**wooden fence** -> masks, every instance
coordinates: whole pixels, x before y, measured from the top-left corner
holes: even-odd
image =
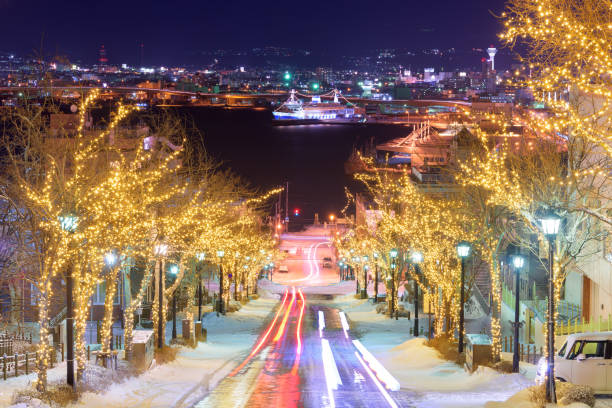
[[[5,380],[9,377],[16,377],[23,374],[29,374],[35,367],[37,356],[37,352],[29,353],[27,352],[23,354],[6,355],[5,353],[0,359],[0,368],[3,380]]]

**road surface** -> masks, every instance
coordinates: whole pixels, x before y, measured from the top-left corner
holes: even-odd
[[[399,391],[399,385],[361,344],[351,334],[350,325],[341,311],[330,306],[331,295],[305,293],[309,287],[330,285],[338,282],[338,270],[333,261],[333,268],[321,268],[321,262],[324,257],[332,257],[329,239],[319,231],[315,234],[299,234],[285,235],[280,247],[288,251],[288,258],[284,261],[288,266],[289,272],[272,276],[275,282],[285,285],[280,296],[279,304],[267,327],[263,330],[248,356],[203,400],[195,407],[260,407],[264,408],[281,407],[390,407],[409,406],[407,394]]]

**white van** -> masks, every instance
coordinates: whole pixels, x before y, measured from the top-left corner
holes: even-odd
[[[607,332],[585,333],[568,335],[566,341],[555,356],[555,377],[561,381],[590,386],[598,393],[612,393],[612,331]],[[537,366],[536,383],[544,384],[547,365],[546,359],[542,357]]]

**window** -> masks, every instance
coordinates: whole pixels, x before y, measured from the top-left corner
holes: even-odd
[[[605,341],[584,341],[582,347],[581,354],[584,354],[588,358],[604,358]]]
[[[568,342],[564,342],[563,346],[561,348],[558,353],[558,356],[563,357],[564,357],[566,349],[567,343]]]
[[[612,359],[612,341],[608,340],[610,341],[607,341],[606,349],[605,354],[605,359]]]
[[[582,342],[580,341],[576,341],[573,345],[567,357],[567,359],[571,360],[575,358],[579,353],[579,351],[582,345]]]
[[[101,305],[105,303],[106,290],[106,282],[97,284],[96,289],[93,294],[92,299],[94,305]],[[120,304],[120,286],[118,283],[117,285],[113,302],[114,305]]]
[[[33,306],[37,305],[38,297],[38,291],[36,287],[33,283],[30,283],[30,305]]]

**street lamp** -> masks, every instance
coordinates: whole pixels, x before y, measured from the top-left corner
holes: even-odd
[[[375,272],[374,283],[374,303],[377,303],[378,299],[378,266],[377,262],[378,258],[378,253],[374,251],[373,255],[375,268],[374,274]]]
[[[514,255],[512,258],[512,263],[514,267],[515,275],[515,315],[513,325],[514,330],[513,349],[513,364],[512,368],[513,372],[518,373],[519,371],[519,329],[521,325],[519,321],[520,307],[519,303],[520,299],[520,271],[524,265],[525,260],[523,256],[519,255]]]
[[[395,299],[396,295],[395,290],[395,280],[394,282],[395,274],[395,270],[396,266],[395,261],[398,255],[398,250],[396,249],[392,249],[389,254],[392,262],[391,265],[391,302],[390,315],[391,319],[393,317],[393,313],[395,309]]]
[[[360,258],[363,260],[364,266],[362,267],[363,275],[363,287],[361,290],[361,296],[360,294],[361,299],[366,299],[368,298],[367,291],[367,272],[368,268],[367,263],[369,259],[370,258],[366,255],[365,255]]]
[[[356,256],[355,255],[352,259],[354,267],[355,272],[356,290],[356,294],[359,294],[360,292],[360,288],[357,269],[360,262],[360,257]]]
[[[464,321],[464,317],[465,309],[464,311],[465,295],[465,260],[469,255],[471,247],[469,243],[465,242],[460,242],[457,246],[457,253],[461,260],[461,266],[460,301],[460,317],[459,321],[458,352],[461,353],[463,352],[463,341]]]
[[[220,313],[224,314],[223,290],[223,269],[222,262],[224,255],[224,251],[222,250],[218,250],[217,249],[216,254],[219,259],[219,299],[217,305],[217,315]]]
[[[416,277],[414,280],[414,310],[415,308],[414,327],[413,331],[415,338],[419,333],[419,319],[418,315],[419,309],[419,305],[418,298],[419,300],[418,289],[418,283]],[[420,264],[423,260],[423,254],[417,251],[412,253],[411,258],[412,262],[414,266],[416,275],[420,274]]]
[[[547,212],[540,220],[542,232],[546,235],[549,245],[549,276],[548,299],[548,312],[547,316],[548,322],[548,348],[547,352],[548,358],[548,369],[546,372],[546,396],[547,402],[556,403],[556,398],[554,370],[554,339],[555,341],[554,332],[555,325],[554,322],[554,246],[557,234],[558,234],[561,222],[561,218],[552,212]]]
[[[163,294],[163,283],[164,275],[159,258],[165,256],[167,252],[168,246],[167,244],[159,243],[154,247],[154,253],[158,259],[156,260],[156,264],[159,263],[158,290],[158,343],[157,345],[158,349],[162,349],[164,341],[163,336]]]
[[[172,308],[173,316],[172,339],[176,339],[177,337],[176,320],[176,298],[177,294],[175,289],[175,294],[174,292],[173,296]],[[176,265],[171,265],[169,269],[169,270],[171,274],[176,276],[178,274],[179,270],[178,266]]]
[[[66,353],[67,367],[67,384],[73,388],[75,387],[74,374],[74,328],[73,291],[72,262],[70,260],[67,264],[66,277],[66,306],[67,310],[66,315],[66,335],[67,349]],[[61,229],[67,233],[71,234],[75,232],[78,224],[78,217],[73,214],[69,213],[58,217],[60,223]]]
[[[199,265],[197,265],[196,268],[200,273],[198,274],[199,278],[198,293],[198,319],[196,320],[200,321],[201,319],[202,297],[203,288],[202,287],[202,279],[201,272],[198,270],[202,267]],[[196,254],[196,258],[199,262],[203,262],[205,259],[205,254],[204,252],[200,252]]]

